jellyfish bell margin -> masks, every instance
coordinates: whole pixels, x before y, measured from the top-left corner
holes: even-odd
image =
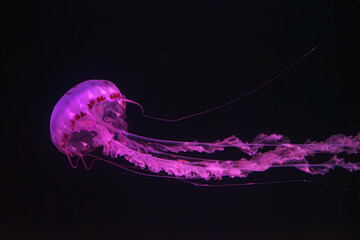
[[[134,101],[128,100],[112,82],[105,80],[87,80],[73,87],[58,101],[53,110],[50,122],[50,132],[52,141],[59,151],[67,155],[73,168],[78,165],[73,163],[70,158],[73,157],[94,156],[89,153],[100,147],[103,147],[103,155],[110,156],[111,160],[98,157],[99,159],[130,171],[115,159],[123,157],[138,168],[147,170],[155,174],[165,173],[171,177],[187,179],[220,179],[225,176],[232,177],[245,177],[252,172],[261,172],[274,167],[292,167],[311,174],[324,174],[336,167],[341,167],[349,171],[355,171],[360,170],[360,162],[350,162],[336,156],[340,153],[358,154],[360,150],[360,141],[359,134],[355,136],[346,136],[341,134],[333,135],[323,142],[308,141],[303,144],[290,143],[289,139],[280,134],[258,134],[252,142],[242,141],[235,136],[231,136],[223,140],[217,140],[213,142],[189,142],[155,139],[132,134],[127,131],[127,123],[125,119],[126,102],[133,103]],[[216,151],[223,151],[229,148],[236,148],[249,156],[235,160],[225,160],[206,158],[198,158],[180,155],[184,152],[197,152],[210,154]],[[321,153],[328,153],[333,156],[327,162],[319,163],[310,163],[306,158]],[[262,151],[265,146],[271,150]]]

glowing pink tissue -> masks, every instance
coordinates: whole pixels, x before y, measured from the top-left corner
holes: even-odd
[[[170,175],[187,178],[220,179],[224,176],[235,177],[245,177],[253,171],[264,171],[272,167],[294,167],[302,171],[313,174],[324,174],[335,167],[341,167],[349,171],[355,171],[360,169],[360,162],[347,162],[343,159],[338,158],[337,154],[344,152],[348,154],[359,154],[360,142],[359,134],[355,136],[334,135],[322,142],[308,141],[303,144],[293,144],[285,137],[279,134],[258,134],[252,142],[243,142],[233,135],[221,141],[217,140],[212,143],[172,141],[148,138],[132,134],[127,131],[127,125],[125,118],[126,102],[132,102],[126,99],[112,82],[104,80],[88,80],[73,87],[61,98],[53,109],[50,125],[51,140],[58,150],[70,157],[77,156],[81,158],[86,154],[98,148],[103,146],[103,155],[109,155],[114,159],[120,156],[139,167],[157,173],[163,171]],[[248,155],[250,159],[242,158],[235,160],[215,160],[182,156],[180,152],[199,152],[211,154],[216,151],[222,151],[229,147],[237,148]],[[320,153],[328,153],[334,155],[328,162],[312,164],[307,161],[306,157]],[[264,146],[271,147],[270,151],[260,152]],[[114,160],[104,160],[107,162],[116,164]]]

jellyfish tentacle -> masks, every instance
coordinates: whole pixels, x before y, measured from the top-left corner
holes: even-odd
[[[272,150],[263,153],[259,152],[250,159],[242,158],[238,160],[214,160],[199,158],[188,157],[175,154],[150,152],[148,153],[142,152],[137,149],[132,149],[122,142],[113,139],[104,144],[104,155],[111,155],[114,159],[118,156],[122,156],[130,162],[141,168],[147,168],[151,171],[157,173],[163,171],[170,175],[185,177],[190,178],[195,177],[203,178],[207,180],[211,178],[220,179],[224,176],[235,177],[246,177],[249,173],[259,171],[264,171],[270,168],[277,167],[294,167],[302,171],[312,174],[324,174],[336,167],[341,167],[349,171],[353,171],[360,170],[360,163],[346,162],[335,155],[329,161],[324,163],[312,164],[307,161],[306,157],[315,153],[312,151],[308,151],[307,147],[293,147],[279,146]],[[309,148],[314,148],[314,144]]]
[[[244,142],[235,136],[234,135],[224,139],[225,140],[218,140],[208,143],[204,142],[192,141],[181,141],[163,140],[145,137],[133,134],[123,130],[119,130],[117,133],[119,134],[119,138],[126,142],[128,146],[134,149],[145,152],[172,152],[176,153],[181,152],[191,152],[212,153],[216,151],[222,151],[226,148],[230,147],[239,149],[243,152],[249,155],[253,155],[257,153],[260,149],[266,146],[278,146],[291,143],[286,137],[279,134],[272,134],[268,135],[264,134],[260,134],[251,142]]]
[[[164,140],[156,139],[140,136],[122,130],[118,131],[119,136],[118,138],[125,142],[130,147],[139,151],[146,152],[172,152],[176,153],[183,152],[197,152],[212,153],[216,151],[222,151],[228,147],[238,148],[243,152],[251,156],[255,155],[257,153],[264,147],[278,147],[285,151],[290,151],[292,148],[292,153],[310,155],[318,153],[324,153],[337,154],[345,151],[348,154],[355,154],[360,152],[360,138],[351,136],[346,136],[341,134],[333,135],[326,140],[321,142],[307,140],[304,144],[292,144],[289,139],[279,134],[272,134],[268,135],[261,133],[251,142],[244,142],[235,136],[234,135],[223,140],[218,140],[209,143],[193,141],[191,142]]]

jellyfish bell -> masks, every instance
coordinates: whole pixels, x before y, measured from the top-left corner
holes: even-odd
[[[77,85],[70,89],[58,102],[55,106],[51,115],[50,126],[51,139],[56,148],[61,152],[71,156],[75,155],[80,156],[85,153],[91,152],[103,144],[103,140],[112,136],[105,134],[112,130],[111,126],[125,130],[127,129],[127,124],[125,121],[125,112],[126,104],[124,100],[125,98],[118,89],[112,82],[104,80],[88,80]],[[107,130],[103,132],[104,128],[100,124],[106,124]]]
[[[51,140],[59,151],[70,157],[75,156],[82,157],[100,147],[103,147],[103,154],[115,159],[121,156],[139,168],[148,170],[154,173],[164,172],[172,176],[184,178],[220,179],[225,176],[232,177],[245,177],[252,172],[261,172],[274,167],[294,167],[302,171],[312,174],[324,174],[336,167],[341,167],[349,171],[360,170],[360,162],[347,162],[336,155],[340,153],[355,154],[360,153],[360,140],[358,136],[347,136],[340,134],[334,135],[322,142],[308,141],[303,144],[292,144],[289,139],[280,134],[258,134],[252,142],[244,142],[234,136],[208,143],[195,141],[191,142],[155,139],[128,133],[125,118],[126,102],[134,103],[134,101],[127,99],[112,82],[105,80],[88,80],[77,85],[71,89],[58,101],[52,113],[50,125]],[[249,156],[248,158],[240,158],[236,160],[226,160],[213,159],[209,157],[203,158],[190,157],[181,155],[182,152],[197,152],[210,154],[216,151],[223,151],[228,148],[236,148]],[[306,158],[320,153],[328,153],[333,156],[329,161],[321,163],[310,163]],[[116,160],[101,159],[107,162],[120,167]],[[271,149],[264,151],[264,146]],[[73,168],[78,165],[72,164]]]

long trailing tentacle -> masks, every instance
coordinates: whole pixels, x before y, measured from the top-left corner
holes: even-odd
[[[262,133],[256,136],[252,142],[246,142],[242,141],[234,135],[223,140],[218,140],[209,143],[205,142],[192,141],[192,142],[166,140],[155,139],[132,134],[128,132],[120,130],[118,138],[131,148],[143,152],[172,152],[176,153],[181,152],[197,152],[212,153],[215,151],[222,151],[226,148],[230,147],[239,149],[243,152],[251,156],[255,155],[258,151],[264,147],[280,147],[296,149],[301,149],[305,151],[309,154],[324,153],[337,154],[341,152],[345,152],[349,154],[354,154],[359,152],[360,144],[360,139],[358,136],[360,133],[354,137],[341,134],[333,135],[326,140],[321,142],[307,140],[304,144],[294,144],[286,137],[280,134],[272,134],[268,135]]]
[[[111,155],[114,159],[119,155],[124,157],[129,161],[142,168],[146,167],[151,171],[156,173],[163,171],[171,175],[189,177],[199,177],[205,179],[215,178],[219,179],[224,176],[237,177],[245,177],[250,173],[256,171],[264,171],[272,167],[295,167],[302,171],[313,174],[325,174],[331,169],[337,166],[352,171],[360,170],[360,162],[354,163],[350,162],[346,162],[335,155],[341,152],[346,152],[349,154],[355,154],[360,152],[360,138],[356,137],[340,135],[335,135],[323,142],[314,142],[308,141],[304,144],[291,144],[281,135],[274,134],[270,135],[262,134],[251,143],[245,143],[234,137],[212,143],[187,142],[169,141],[145,138],[131,134],[126,136],[120,136],[118,140],[113,139],[104,144],[104,155]],[[213,160],[183,156],[176,154],[171,154],[166,152],[195,151],[209,153],[219,150],[220,151],[227,147],[239,147],[242,151],[246,147],[255,147],[251,153],[251,159],[242,158],[238,160]],[[329,153],[334,155],[328,162],[313,164],[309,163],[306,158],[318,153]],[[257,151],[264,145],[259,139],[266,139],[275,149],[264,152]]]

